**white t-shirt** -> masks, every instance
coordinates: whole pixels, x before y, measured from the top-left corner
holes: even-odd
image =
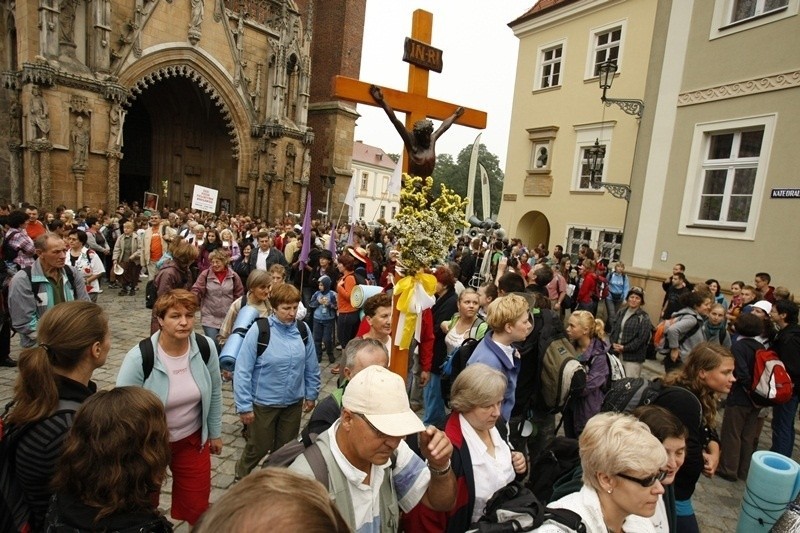
[[[468,447],[472,463],[473,475],[475,486],[475,504],[473,509],[472,522],[476,522],[482,515],[487,502],[496,491],[513,481],[515,474],[511,458],[511,450],[495,428],[490,429],[490,435],[495,448],[495,457],[490,456],[487,447],[463,415],[459,416],[463,436]]]
[[[176,442],[191,435],[201,428],[201,422],[202,408],[200,391],[191,372],[189,357],[191,349],[181,356],[175,357],[168,355],[159,345],[158,350],[158,356],[165,368],[169,379],[169,386],[165,408],[167,422],[170,434],[169,438],[170,442]]]
[[[87,278],[92,275],[98,274],[102,274],[106,271],[102,261],[97,252],[93,251],[89,251],[88,247],[83,247],[80,254],[74,262],[70,252],[68,252],[69,255],[68,262],[78,270]],[[86,286],[87,293],[100,293],[99,277]]]
[[[655,513],[650,519],[654,527],[656,532],[669,533],[669,527],[668,518],[665,501],[662,494],[658,501]]]
[[[353,466],[342,453],[336,441],[336,432],[341,422],[337,421],[329,430],[331,454],[347,480],[354,511],[356,533],[380,533],[381,529],[379,492],[387,469],[391,467],[391,460],[383,465],[371,465],[370,485],[363,484],[367,474]],[[396,451],[395,467],[392,471],[392,478],[399,507],[404,512],[408,512],[419,503],[428,487],[431,475],[424,462],[408,446],[405,441],[401,441]]]

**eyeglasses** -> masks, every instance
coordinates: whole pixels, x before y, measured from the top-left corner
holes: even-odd
[[[354,413],[359,417],[366,422],[366,423],[372,430],[380,439],[385,440],[393,437],[382,432],[371,423],[364,414],[360,413]]]
[[[646,488],[650,487],[654,485],[656,481],[662,482],[667,476],[668,472],[662,470],[657,473],[646,478],[639,479],[622,473],[615,474],[624,479],[635,482],[642,486]]]

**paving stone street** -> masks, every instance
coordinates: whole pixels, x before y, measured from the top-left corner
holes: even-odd
[[[106,365],[94,372],[94,380],[100,388],[110,387],[114,385],[119,368],[126,352],[149,333],[150,313],[144,306],[144,283],[140,283],[140,292],[133,297],[117,296],[117,290],[106,288],[98,301],[108,313],[112,335],[112,346]],[[735,532],[744,485],[741,481],[733,483],[717,478],[711,480],[702,476],[693,500],[703,533]],[[234,410],[230,383],[223,383],[223,413],[222,422],[224,447],[220,456],[212,456],[212,485],[211,502],[217,500],[233,482],[235,464],[244,446],[239,419]],[[11,397],[17,373],[13,368],[0,368],[0,405],[5,405]],[[323,391],[319,398],[325,397],[335,386],[337,380],[328,370],[328,363],[324,360],[322,369]],[[162,509],[168,512],[170,505],[171,479],[167,480],[162,492],[160,504]],[[760,449],[768,449],[770,442],[770,425],[768,420],[761,438]],[[651,377],[657,373],[660,365],[652,361],[648,361],[646,374]],[[12,340],[12,357],[17,360],[20,350],[18,340],[15,336]],[[178,523],[176,531],[182,532],[189,531],[188,524]],[[795,446],[794,459],[798,460],[800,453]],[[201,332],[198,315],[197,330]]]

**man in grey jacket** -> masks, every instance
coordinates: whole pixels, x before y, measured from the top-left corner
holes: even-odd
[[[63,239],[54,234],[46,234],[36,238],[35,245],[38,257],[30,269],[30,275],[25,268],[16,273],[12,279],[9,291],[10,311],[12,328],[19,333],[21,346],[27,348],[36,345],[38,321],[47,310],[62,302],[77,300],[90,301],[83,275],[80,271],[66,264],[66,245]]]

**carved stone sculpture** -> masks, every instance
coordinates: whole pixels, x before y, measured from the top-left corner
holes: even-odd
[[[204,0],[191,0],[191,17],[188,38],[190,42],[194,45],[200,40],[201,34],[201,27],[204,15]]]
[[[78,116],[75,121],[71,134],[71,141],[73,152],[73,168],[85,169],[87,166],[89,143],[89,130],[84,124],[83,117]]]
[[[44,140],[48,139],[50,130],[50,122],[48,106],[41,94],[41,90],[38,86],[34,86],[32,90],[33,97],[30,106],[30,120],[34,139],[40,139]]]

